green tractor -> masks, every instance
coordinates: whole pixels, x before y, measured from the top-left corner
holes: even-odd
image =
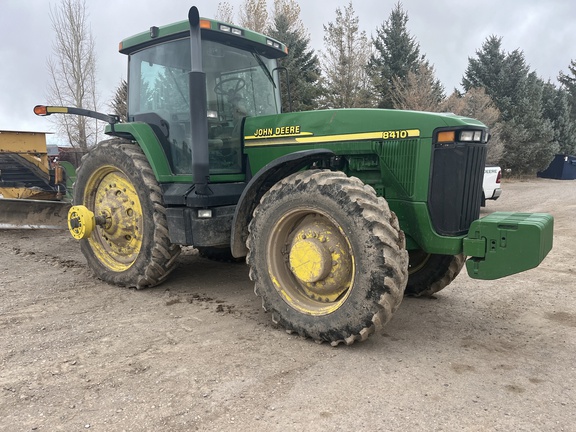
[[[546,214],[496,213],[479,220],[483,174],[489,131],[480,121],[448,114],[371,109],[346,109],[281,113],[278,59],[287,55],[286,45],[243,28],[199,17],[197,8],[192,7],[187,21],[151,29],[122,41],[119,52],[128,55],[128,122],[120,123],[116,117],[74,108],[37,106],[36,114],[66,113],[86,115],[109,121],[105,132],[113,138],[99,143],[83,160],[78,170],[68,224],[95,275],[104,281],[122,286],[144,288],[164,282],[176,265],[181,245],[192,245],[205,254],[246,258],[255,290],[273,321],[300,335],[335,345],[363,340],[389,321],[404,296],[431,296],[451,283],[465,264],[471,277],[491,280],[537,266],[551,249],[553,218]]]

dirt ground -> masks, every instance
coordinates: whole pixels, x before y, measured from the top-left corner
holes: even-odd
[[[389,325],[364,343],[335,347],[298,338],[274,326],[255,296],[246,264],[218,263],[199,258],[193,249],[187,250],[169,281],[156,288],[140,291],[112,287],[92,277],[76,242],[64,233],[53,231],[0,230],[0,430],[9,431],[291,431],[576,431],[576,181],[537,180],[504,182],[502,198],[488,202],[486,210],[549,212],[555,216],[554,248],[539,268],[496,281],[476,281],[462,274],[433,300],[406,298]]]

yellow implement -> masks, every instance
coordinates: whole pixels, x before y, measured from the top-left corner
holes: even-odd
[[[0,228],[40,228],[67,229],[66,217],[70,204],[64,201],[67,190],[66,185],[66,176],[63,168],[57,163],[50,162],[47,150],[45,132],[29,132],[0,130]]]
[[[34,200],[8,199],[0,199],[0,229],[59,229],[64,230],[68,229],[67,215],[71,205],[70,203],[62,201]]]

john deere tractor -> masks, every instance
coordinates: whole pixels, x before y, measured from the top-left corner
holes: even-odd
[[[465,264],[471,278],[494,279],[536,267],[552,247],[552,217],[544,214],[495,213],[479,220],[483,174],[489,130],[479,121],[450,114],[371,109],[345,109],[281,113],[278,59],[287,55],[287,47],[278,41],[237,26],[201,18],[194,6],[185,21],[149,30],[121,41],[120,52],[128,56],[128,122],[120,123],[116,117],[74,108],[37,106],[37,114],[66,113],[87,115],[107,120],[106,133],[113,138],[99,143],[83,160],[78,171],[68,223],[95,275],[105,281],[122,286],[144,288],[162,283],[175,268],[181,245],[192,245],[204,253],[247,259],[255,291],[275,322],[300,335],[335,345],[362,340],[389,321],[404,296],[430,296],[449,285]]]

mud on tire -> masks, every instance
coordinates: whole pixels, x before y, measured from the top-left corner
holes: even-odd
[[[97,215],[106,215],[110,222],[104,227],[96,227],[90,238],[81,240],[81,250],[95,275],[106,282],[122,286],[141,288],[150,287],[163,282],[175,267],[181,247],[170,243],[161,190],[145,156],[137,144],[121,139],[111,139],[100,143],[82,158],[74,188],[74,203],[84,205]]]
[[[318,341],[327,341],[334,345],[364,340],[389,321],[402,300],[407,277],[408,255],[405,249],[405,239],[396,218],[383,198],[377,197],[373,188],[340,172],[310,170],[291,175],[277,183],[264,195],[254,213],[249,229],[247,262],[250,266],[250,276],[255,284],[255,293],[262,298],[264,309],[270,312],[273,320],[288,330]]]
[[[405,292],[405,296],[420,297],[429,297],[445,288],[453,281],[462,269],[465,263],[466,258],[463,254],[451,255],[427,254],[420,250],[416,251],[410,251],[410,265],[408,281]]]

